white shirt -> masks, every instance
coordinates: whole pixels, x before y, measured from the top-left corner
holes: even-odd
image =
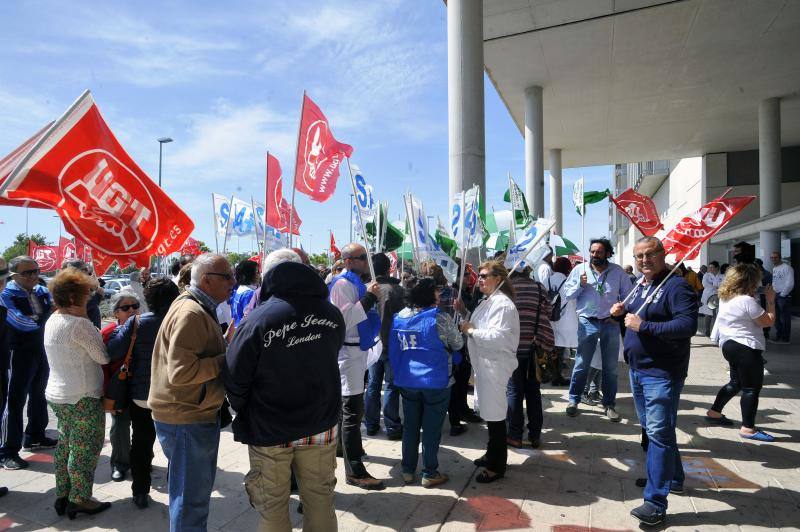
[[[567,278],[563,273],[557,272],[553,272],[548,281],[549,285],[547,283],[548,290],[559,290],[559,294],[561,295],[560,304],[562,308],[560,320],[551,322],[555,340],[554,345],[557,347],[565,347],[576,348],[578,345],[578,328],[579,324],[575,299],[568,300],[565,293],[565,286],[564,282]]]
[[[358,344],[360,339],[358,332],[357,325],[368,318],[361,304],[354,284],[345,279],[340,279],[331,287],[330,296],[331,303],[339,309],[343,316],[346,326],[345,343],[352,344]],[[364,374],[367,368],[367,352],[361,350],[358,345],[349,346],[344,345],[339,353],[338,362],[343,396],[357,395],[364,392]]]
[[[81,399],[87,397],[102,398],[103,376],[101,365],[110,362],[100,333],[87,318],[58,313],[54,313],[45,324],[44,333],[44,346],[50,368],[50,372],[45,394],[47,400],[60,404],[75,404]]]
[[[747,295],[739,295],[727,301],[721,301],[716,321],[710,338],[721,347],[729,339],[757,350],[765,350],[765,339],[762,327],[758,326],[754,321],[765,313],[759,302],[754,297]]]
[[[701,306],[699,310],[700,313],[706,315],[713,315],[713,311],[707,307],[707,302],[711,296],[717,294],[720,285],[724,277],[722,274],[714,274],[709,271],[704,275],[702,280],[703,290],[701,298]]]
[[[548,281],[553,272],[552,266],[547,261],[541,261],[537,266],[535,270],[534,276],[535,280],[536,280],[545,286],[547,286]]]
[[[497,291],[488,299],[481,302],[472,313],[470,320],[474,326],[472,334],[467,338],[471,362],[475,371],[477,393],[480,403],[480,414],[486,421],[500,421],[506,418],[507,407],[506,390],[509,378],[518,365],[516,354],[519,343],[520,328],[519,315],[515,305],[504,293]]]
[[[794,271],[792,267],[785,263],[783,263],[774,267],[772,271],[772,284],[775,291],[780,297],[788,297],[792,292],[794,288]]]

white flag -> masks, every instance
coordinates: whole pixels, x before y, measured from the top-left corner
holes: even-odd
[[[464,202],[464,192],[459,192],[453,196],[450,207],[450,233],[460,250],[466,245],[463,237],[465,224],[464,219],[464,211],[465,207]]]
[[[218,235],[225,235],[229,220],[231,207],[229,198],[215,193],[213,195],[213,203],[215,223],[215,229]]]
[[[475,186],[465,193],[465,203],[464,214],[465,218],[464,222],[466,245],[469,248],[479,247],[483,245],[483,232],[481,229],[481,223],[479,217],[479,198],[480,192],[479,187]]]
[[[271,251],[285,247],[286,235],[278,230],[271,226],[267,225],[266,227],[265,240],[265,251]]]
[[[547,218],[540,218],[528,226],[523,233],[517,236],[517,241],[514,245],[509,247],[505,263],[506,268],[513,268],[518,262],[522,265],[533,265],[544,257],[545,248],[549,249],[546,243],[545,237],[555,224],[555,220]]]
[[[228,227],[228,234],[240,236],[250,235],[255,233],[255,227],[256,223],[251,202],[243,200],[239,198],[234,198],[231,207],[231,221]]]
[[[583,216],[585,208],[584,201],[584,178],[582,177],[576,181],[573,186],[573,202],[575,206],[579,213]]]
[[[420,261],[424,261],[430,259],[430,251],[433,250],[433,247],[429,233],[427,220],[421,200],[417,199],[413,195],[409,195],[413,225],[411,229],[413,233],[413,241],[417,252],[417,256]]]
[[[375,200],[372,186],[368,185],[359,167],[351,163],[351,168],[353,172],[356,190],[355,198],[355,202],[361,213],[361,217],[365,225],[368,223],[375,223],[377,204]]]

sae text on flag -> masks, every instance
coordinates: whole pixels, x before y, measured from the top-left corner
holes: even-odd
[[[466,243],[466,248],[473,248],[482,246],[483,242],[483,233],[479,216],[479,198],[480,192],[479,187],[475,186],[464,193],[464,227]]]
[[[228,226],[228,235],[244,236],[254,234],[256,229],[256,224],[251,202],[246,201],[239,198],[234,198],[231,207],[231,220]]]
[[[521,265],[533,265],[544,257],[549,248],[545,242],[545,237],[555,224],[555,220],[548,218],[539,218],[534,223],[530,224],[522,234],[517,235],[515,244],[508,249],[505,264],[506,268],[511,268],[521,261]]]
[[[68,232],[91,246],[96,273],[103,274],[115,260],[123,267],[130,265],[148,266],[150,257],[177,252],[194,229],[193,222],[164,191],[146,175],[120,144],[104,120],[90,93],[86,91],[34,144],[0,185],[0,194],[11,200],[31,200],[45,204],[56,211]]]
[[[362,220],[364,224],[375,222],[377,208],[377,204],[375,200],[372,186],[368,185],[359,167],[351,163],[351,168],[353,172],[356,190],[355,201],[360,211]]]
[[[465,248],[464,231],[465,224],[464,221],[464,192],[459,192],[453,196],[450,207],[450,233],[459,249]]]
[[[581,216],[583,217],[585,208],[584,201],[584,179],[585,178],[581,177],[574,183],[573,188],[573,202],[576,209]]]
[[[417,251],[417,255],[420,261],[424,261],[430,259],[430,253],[434,248],[434,243],[429,234],[427,219],[424,212],[423,206],[421,201],[412,195],[409,195],[413,220],[413,241]]]
[[[231,207],[229,198],[219,194],[213,193],[213,201],[214,215],[217,234],[221,236],[225,234],[228,227],[228,221],[230,217],[230,213]]]

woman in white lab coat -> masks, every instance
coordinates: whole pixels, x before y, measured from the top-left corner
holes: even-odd
[[[488,483],[503,477],[505,472],[507,461],[506,434],[506,419],[507,407],[506,390],[509,379],[518,365],[516,355],[520,331],[519,316],[513,300],[514,296],[513,288],[508,279],[508,272],[500,261],[487,261],[480,265],[478,283],[480,291],[484,296],[467,321],[461,323],[460,328],[467,336],[468,348],[476,379],[476,392],[480,399],[480,414],[487,422],[489,437],[486,454],[474,462],[486,468],[475,478],[478,483]],[[456,304],[457,310],[463,311],[463,304],[459,300]]]

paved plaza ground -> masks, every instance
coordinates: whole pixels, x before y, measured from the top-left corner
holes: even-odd
[[[545,426],[541,449],[509,449],[509,468],[505,479],[488,485],[476,484],[473,459],[482,455],[487,434],[485,426],[472,424],[462,436],[450,437],[445,427],[440,456],[440,469],[452,479],[437,489],[425,489],[418,485],[404,486],[400,472],[400,442],[387,441],[384,434],[364,438],[369,472],[386,480],[388,488],[381,492],[365,492],[346,485],[339,459],[335,505],[340,530],[546,530],[558,532],[620,530],[635,530],[640,527],[628,512],[641,503],[641,491],[633,481],[643,475],[643,453],[639,445],[640,429],[635,419],[625,368],[621,366],[618,408],[623,418],[617,425],[603,418],[601,409],[582,406],[579,417],[569,418],[564,415],[564,389],[544,385]],[[773,445],[741,441],[736,428],[708,427],[703,418],[719,387],[727,380],[727,367],[719,350],[704,337],[693,338],[692,363],[680,406],[678,437],[687,474],[686,495],[669,497],[669,514],[664,529],[701,531],[767,529],[800,530],[800,350],[797,346],[769,346],[766,382],[762,392],[757,423],[779,439]],[[22,456],[32,462],[29,470],[0,472],[0,484],[10,487],[11,493],[0,501],[0,530],[122,530],[155,532],[168,529],[165,459],[156,441],[151,507],[139,511],[130,501],[130,482],[111,483],[109,463],[110,445],[106,442],[96,473],[95,496],[114,503],[111,509],[95,517],[59,518],[52,507],[54,492],[52,451]],[[235,531],[257,530],[258,515],[251,509],[242,484],[248,466],[247,449],[233,440],[230,430],[223,431],[215,488],[212,496],[209,529]],[[732,420],[741,420],[737,398],[724,411]],[[296,512],[297,495],[292,495],[291,516],[298,530],[303,516]]]

